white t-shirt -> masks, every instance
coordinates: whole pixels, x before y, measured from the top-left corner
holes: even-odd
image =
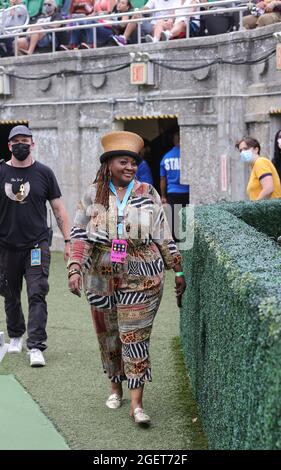
[[[159,12],[155,12],[153,13],[153,17],[157,18],[158,16],[162,16],[171,14],[172,15],[174,14],[173,10],[165,10],[166,7],[170,8],[174,7],[175,8],[181,5],[181,0],[147,0],[149,1],[145,4],[145,8],[152,9],[160,9],[163,11]],[[155,18],[154,21],[152,18],[151,23],[155,23],[156,22]]]
[[[52,15],[48,16],[43,16],[37,19],[37,23],[43,24],[41,23],[47,23],[51,22],[52,16]]]
[[[192,10],[192,8],[185,8],[187,9],[182,8],[181,10],[176,10],[175,13],[177,15],[181,14],[180,15],[182,16],[178,16],[175,20],[175,23],[182,22],[180,21],[185,21],[187,16],[192,16],[199,24],[200,20],[200,15],[193,15]],[[192,1],[193,0],[186,0],[180,5],[183,6],[187,6],[191,5]],[[194,4],[195,10],[197,10],[198,11],[200,7],[200,1],[198,0],[196,0],[196,4]]]

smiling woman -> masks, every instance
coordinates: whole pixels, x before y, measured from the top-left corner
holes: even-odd
[[[100,347],[103,367],[111,382],[111,394],[105,403],[108,408],[117,409],[122,405],[122,381],[127,379],[131,397],[131,407],[130,414],[136,423],[145,424],[150,423],[150,418],[143,410],[143,392],[145,382],[152,380],[149,352],[149,343],[153,322],[159,307],[163,290],[165,268],[176,271],[175,288],[179,306],[185,289],[185,282],[181,264],[181,256],[171,236],[165,217],[160,197],[151,184],[138,182],[135,178],[137,167],[141,160],[140,152],[143,147],[143,139],[135,133],[121,131],[105,135],[101,141],[104,151],[100,158],[101,166],[94,182],[90,185],[78,206],[71,234],[71,253],[69,261],[69,288],[72,293],[81,296],[82,278],[86,296],[91,307],[91,312]]]

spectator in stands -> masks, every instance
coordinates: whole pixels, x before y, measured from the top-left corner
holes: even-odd
[[[260,157],[260,143],[254,138],[248,136],[243,138],[236,143],[236,147],[239,151],[241,161],[251,166],[251,172],[247,187],[247,192],[250,200],[254,201],[266,199],[281,198],[281,186],[279,177],[276,169],[270,160],[265,157]]]
[[[26,37],[18,39],[18,43],[19,51],[24,54],[31,55],[34,51],[36,47],[41,48],[47,48],[51,46],[52,42],[52,34],[46,30],[54,26],[48,26],[47,22],[48,23],[61,20],[62,18],[61,14],[57,13],[57,9],[56,5],[55,0],[44,0],[42,15],[38,18],[37,23],[28,29],[28,31],[35,31],[35,33],[26,36]],[[56,34],[56,49],[60,43],[65,41],[67,37],[64,31]],[[60,27],[61,25],[57,23],[56,27]]]
[[[281,181],[281,130],[280,130],[276,133],[274,143],[274,155],[272,161],[278,173],[280,179]]]
[[[174,21],[172,18],[165,20],[161,20],[157,21],[157,17],[167,15],[173,14],[173,10],[165,10],[165,8],[170,7],[175,7],[180,6],[180,0],[149,0],[143,8],[143,10],[159,9],[162,11],[151,13],[152,21],[144,21],[141,27],[141,32],[142,36],[145,35],[147,41],[152,41],[156,42],[160,40],[161,32],[165,29],[171,29]],[[137,24],[133,22],[128,24],[123,34],[113,36],[114,41],[120,46],[125,46],[130,39],[131,42],[135,42],[135,38],[131,40],[132,35],[136,32]],[[135,14],[132,18],[140,18],[143,16],[139,14]]]
[[[279,0],[271,1],[273,0],[264,0],[257,3],[252,10],[251,15],[248,15],[243,18],[243,26],[247,29],[253,29],[259,27],[265,26],[276,23],[281,21],[281,1]]]
[[[69,10],[69,15],[74,18],[78,18],[86,16],[90,16],[94,14],[94,10],[95,0],[87,0],[83,1],[79,0],[71,0]],[[82,30],[78,29],[80,30],[75,30],[71,31],[69,41],[69,45],[62,44],[59,48],[65,50],[77,48],[78,44],[84,40],[79,38],[84,34],[87,34],[88,30]],[[72,25],[85,25],[84,21],[78,22]],[[65,8],[64,13],[65,15]]]
[[[176,10],[175,13],[177,15],[183,15],[176,18],[172,27],[171,30],[167,29],[162,31],[160,37],[161,40],[168,40],[186,36],[187,18],[192,13],[200,8],[197,4],[200,4],[200,0],[183,0],[181,6],[189,6],[194,4],[194,8],[188,8],[181,10]],[[190,36],[195,36],[199,32],[200,28],[200,15],[193,16],[189,20]]]
[[[68,46],[61,46],[61,49],[67,50],[76,49],[80,44],[80,48],[84,49],[88,49],[93,48],[94,45],[93,28],[71,30],[70,40]],[[79,21],[74,24],[78,25],[93,24],[99,22],[105,23],[109,21],[95,18],[99,15],[105,15],[110,13],[112,8],[112,12],[115,12],[114,9],[116,6],[116,0],[97,0],[94,4],[93,8],[89,14],[89,21]],[[97,45],[100,46],[106,44],[112,35],[112,30],[111,26],[105,26],[97,28]],[[78,16],[84,16],[83,14]],[[126,1],[126,3],[131,3]]]
[[[148,141],[144,139],[144,146],[140,153],[142,160],[139,165],[136,174],[136,178],[138,181],[147,183],[153,185],[153,181],[152,174],[150,167],[147,161],[150,158],[151,152],[150,146]]]
[[[161,200],[163,204],[169,203],[172,210],[172,221],[171,226],[173,239],[178,240],[174,229],[179,226],[178,215],[179,212],[175,206],[179,208],[184,207],[189,204],[189,185],[183,184],[180,183],[180,149],[179,132],[177,129],[173,134],[173,141],[174,147],[169,152],[165,154],[160,164],[160,178]]]
[[[35,23],[38,17],[41,15],[44,2],[44,0],[24,0],[26,6],[30,17],[30,21],[31,23]],[[62,0],[56,0],[57,9],[59,10],[61,6]]]
[[[10,7],[16,7],[15,9],[3,11],[2,15],[1,20],[4,27],[4,31],[8,34],[22,31],[17,27],[27,24],[29,17],[26,6],[23,4],[23,0],[10,0]],[[2,38],[0,41],[0,57],[13,56],[13,48],[14,38]],[[9,29],[14,27],[16,29]]]
[[[124,31],[126,29],[127,25],[126,23],[122,23],[122,21],[127,20],[131,18],[131,16],[127,15],[123,16],[118,16],[118,21],[112,26],[111,31],[111,39],[113,35],[121,35]],[[123,13],[131,11],[134,9],[132,4],[130,0],[118,0],[116,5],[113,10],[113,13]],[[103,31],[98,31],[98,36]]]
[[[160,19],[152,20],[151,22],[153,26],[151,33],[145,36],[145,42],[159,42],[163,38],[167,38],[166,34],[170,34],[175,22],[175,18],[173,17],[165,19]],[[163,8],[163,0],[149,0],[145,7],[152,9]],[[177,6],[181,6],[181,0],[164,0],[166,6],[170,7]],[[177,10],[173,10],[165,11],[165,10],[156,16],[164,16],[165,14],[174,15]],[[160,3],[162,4],[160,7]]]

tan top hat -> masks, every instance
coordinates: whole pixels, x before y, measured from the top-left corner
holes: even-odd
[[[102,163],[106,161],[111,158],[118,156],[130,156],[136,159],[137,163],[140,163],[142,159],[139,154],[144,146],[144,142],[142,138],[138,135],[134,133],[125,131],[116,131],[104,135],[101,139],[101,143],[105,152],[100,156],[100,162]]]

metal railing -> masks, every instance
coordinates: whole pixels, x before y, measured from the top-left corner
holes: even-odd
[[[141,44],[141,24],[147,21],[183,17],[183,11],[195,9],[198,5],[184,5],[177,7],[168,7],[164,9],[152,9],[140,10],[136,9],[133,11],[119,13],[73,18],[46,23],[35,23],[17,27],[7,28],[5,33],[0,36],[0,43],[2,38],[16,38],[38,33],[39,30],[46,29],[46,33],[52,33],[52,52],[56,52],[56,41],[55,34],[58,32],[89,29],[93,29],[93,43],[97,48],[97,28],[107,26],[112,26],[120,24],[118,18],[122,17],[122,24],[137,23],[137,43]],[[223,0],[210,3],[208,2],[198,4],[199,7],[208,7],[208,10],[199,10],[190,12],[190,15],[186,15],[186,37],[189,38],[189,25],[191,18],[195,17],[211,15],[220,15],[232,13],[239,13],[239,30],[243,29],[243,12],[247,10],[253,6],[253,2],[237,0]],[[38,25],[39,29],[31,31],[22,31],[23,29],[34,28]],[[18,44],[15,39],[15,55],[18,56]],[[164,11],[164,15],[152,16],[153,13],[160,13]],[[141,17],[123,19],[126,16],[134,16],[136,15]],[[226,9],[225,5],[237,5]],[[9,33],[7,29],[13,29],[13,33]],[[72,25],[77,22],[86,24]],[[175,12],[174,14],[169,14],[168,11]],[[100,23],[99,20],[106,20]],[[20,32],[15,32],[18,28]]]

